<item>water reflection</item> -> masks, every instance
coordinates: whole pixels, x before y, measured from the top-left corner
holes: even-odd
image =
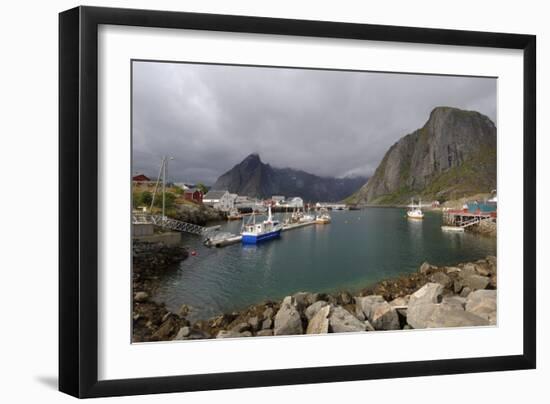
[[[219,313],[235,310],[269,299],[277,299],[298,291],[309,291],[326,292],[345,289],[357,289],[370,283],[402,273],[416,271],[421,263],[425,261],[441,265],[450,265],[465,261],[478,259],[490,254],[496,255],[496,240],[471,234],[446,233],[441,231],[441,215],[428,212],[423,221],[409,221],[405,216],[405,211],[401,209],[374,208],[361,211],[332,212],[332,224],[306,227],[282,233],[281,238],[256,246],[235,245],[222,248],[209,249],[203,246],[199,237],[184,236],[184,243],[199,254],[182,262],[176,270],[167,272],[163,277],[155,299],[166,303],[169,309],[177,310],[183,302],[194,307],[192,319],[211,317]],[[240,222],[222,223],[223,231],[239,232],[241,226]]]

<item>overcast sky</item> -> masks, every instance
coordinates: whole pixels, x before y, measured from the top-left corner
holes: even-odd
[[[488,116],[496,123],[496,79],[360,72],[354,72],[150,62],[133,62],[133,172],[156,177],[162,155],[175,157],[169,164],[169,180],[211,184],[222,174],[251,153],[259,153],[263,161],[277,167],[291,167],[319,175],[340,177],[372,174],[388,148],[400,138],[423,126],[435,106],[449,106],[478,111]]]

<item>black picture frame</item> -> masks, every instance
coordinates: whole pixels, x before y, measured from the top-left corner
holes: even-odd
[[[77,7],[59,14],[59,310],[59,390],[80,398],[299,384],[510,370],[536,368],[536,215],[536,36],[527,35],[314,21],[175,12],[87,7]],[[397,42],[518,49],[523,50],[524,68],[523,111],[524,179],[523,244],[523,355],[506,356],[291,369],[98,381],[98,375],[98,159],[98,28],[100,24],[184,29]]]

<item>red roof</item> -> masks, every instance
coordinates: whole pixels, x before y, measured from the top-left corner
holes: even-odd
[[[142,174],[138,174],[140,175],[133,176],[132,179],[134,181],[150,181],[150,179],[146,176]]]

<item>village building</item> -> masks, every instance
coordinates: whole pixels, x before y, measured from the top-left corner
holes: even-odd
[[[283,204],[285,200],[285,196],[277,195],[273,195],[271,198],[272,201],[275,206],[279,206]]]
[[[175,186],[180,188],[184,190],[188,190],[194,188],[194,185],[182,182],[175,182],[174,185]]]
[[[203,197],[202,202],[207,205],[211,206],[218,210],[227,211],[231,210],[235,205],[235,201],[238,195],[229,193],[227,190],[223,190],[219,191],[215,190],[211,190]]]
[[[138,183],[150,182],[151,181],[149,177],[148,177],[143,174],[139,174],[132,177],[132,181]]]
[[[200,204],[203,202],[203,194],[201,190],[196,188],[190,188],[183,191],[183,199]]]
[[[286,201],[286,202],[283,206],[290,208],[302,208],[304,207],[304,203],[302,198],[298,197],[293,197]]]

